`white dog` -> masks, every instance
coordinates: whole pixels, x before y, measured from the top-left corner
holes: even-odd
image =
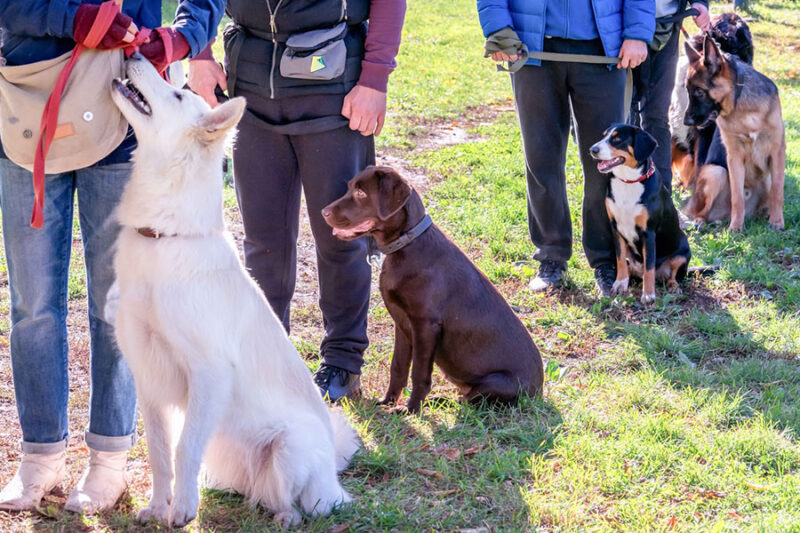
[[[128,81],[114,80],[113,99],[135,130],[139,146],[134,156],[134,171],[119,206],[120,233],[115,262],[119,288],[116,328],[119,345],[134,372],[153,474],[152,498],[137,518],[142,521],[157,520],[181,527],[195,518],[199,501],[197,483],[201,460],[205,463],[213,487],[234,490],[277,514],[275,518],[284,525],[297,523],[301,517],[295,503],[307,514],[327,514],[335,506],[351,500],[336,478],[359,447],[355,433],[341,415],[327,409],[305,366],[259,288],[245,271],[223,222],[221,165],[226,137],[244,113],[245,100],[237,97],[211,110],[200,97],[165,83],[147,61],[134,55],[126,64]],[[185,415],[177,446],[172,443],[170,421],[173,407]]]

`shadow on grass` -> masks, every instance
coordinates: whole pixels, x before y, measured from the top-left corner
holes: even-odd
[[[684,293],[680,295],[665,295],[663,287],[658,287],[659,301],[646,309],[629,301],[622,305],[606,300],[599,303],[591,298],[565,294],[566,301],[586,308],[602,321],[610,341],[617,344],[632,343],[647,365],[677,388],[702,388],[740,398],[742,418],[760,413],[769,422],[780,428],[800,432],[800,405],[797,400],[800,389],[800,363],[793,352],[791,338],[781,345],[781,334],[791,335],[792,316],[783,315],[785,321],[757,334],[743,326],[745,321],[763,320],[764,324],[779,320],[767,314],[770,310],[765,303],[742,316],[734,316],[724,302],[725,296],[713,293],[698,280],[691,280],[684,284]],[[638,296],[640,288],[637,284],[631,291]],[[780,314],[777,309],[771,309],[772,313]]]

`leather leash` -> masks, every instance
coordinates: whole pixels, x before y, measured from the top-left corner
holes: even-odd
[[[120,11],[122,0],[109,0],[101,4],[97,15],[83,43],[77,43],[73,50],[69,59],[57,79],[54,87],[46,103],[40,125],[41,132],[36,148],[33,173],[34,201],[30,225],[36,229],[42,228],[45,187],[45,166],[46,158],[55,135],[61,99],[70,75],[79,57],[85,50],[94,48],[98,45]],[[128,58],[134,53],[138,47],[148,39],[153,31],[160,33],[162,28],[152,30],[145,28],[140,28],[132,42],[121,45],[115,48],[123,50]],[[171,39],[163,38],[166,53],[171,54]]]

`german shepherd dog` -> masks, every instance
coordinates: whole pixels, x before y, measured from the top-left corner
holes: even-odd
[[[689,97],[685,84],[689,61],[684,55],[679,62],[670,111],[670,126],[673,132],[672,145],[672,171],[683,188],[691,191],[691,196],[684,208],[686,214],[698,223],[729,220],[731,215],[731,200],[727,164],[727,153],[715,121],[709,121],[704,127],[688,126],[683,123],[689,104]],[[725,13],[714,17],[709,33],[723,52],[734,55],[748,64],[752,64],[754,49],[751,34],[747,23],[736,13]],[[767,193],[765,185],[762,181],[756,189],[745,188],[745,218],[764,210]],[[691,37],[689,41],[695,50],[702,50],[704,34],[698,34]]]
[[[696,126],[688,126],[684,124],[684,117],[689,104],[689,100],[685,85],[689,61],[685,55],[679,58],[676,73],[676,78],[669,111],[669,120],[672,133],[672,168],[673,174],[684,189],[694,190],[695,181],[702,167],[708,163],[723,167],[724,180],[727,184],[727,173],[726,154],[717,130],[715,122],[711,121],[702,129]],[[724,13],[713,18],[709,34],[718,44],[723,52],[734,55],[748,64],[752,64],[754,49],[751,33],[747,24],[740,16],[734,13]],[[701,50],[703,46],[704,34],[700,33],[688,38],[695,50]],[[730,202],[728,198],[728,213],[726,217],[730,216]]]
[[[685,47],[689,62],[686,83],[690,104],[684,119],[685,125],[702,126],[715,119],[726,149],[731,201],[731,216],[729,231],[739,231],[743,229],[745,213],[745,188],[752,190],[766,189],[770,225],[775,229],[784,229],[783,209],[785,162],[785,138],[780,101],[776,85],[768,78],[746,63],[729,54],[723,54],[713,39],[705,37],[702,51],[698,51],[688,42]]]

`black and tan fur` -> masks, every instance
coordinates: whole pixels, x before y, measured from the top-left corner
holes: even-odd
[[[651,158],[657,144],[651,135],[638,127],[617,123],[604,132],[604,138],[590,148],[590,153],[598,162],[598,171],[612,174],[606,198],[606,209],[616,238],[617,276],[612,291],[615,295],[627,292],[631,274],[643,279],[641,302],[647,304],[655,300],[655,279],[664,279],[670,290],[679,290],[678,282],[685,277],[691,254],[687,237],[680,228],[678,214],[668,191],[654,167]]]
[[[715,119],[727,152],[727,159],[731,213],[729,230],[742,231],[746,209],[746,188],[762,199],[761,191],[767,191],[762,197],[768,208],[770,225],[776,229],[784,228],[783,199],[785,164],[785,135],[777,87],[771,80],[734,56],[723,54],[713,39],[705,37],[702,52],[687,44],[686,51],[689,62],[686,85],[689,95],[689,107],[685,116],[685,124],[700,126]],[[714,204],[714,195],[725,191],[717,176],[714,187],[707,188],[705,203]]]

